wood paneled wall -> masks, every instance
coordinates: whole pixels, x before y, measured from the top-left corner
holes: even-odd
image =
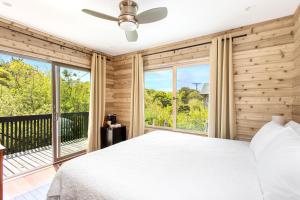
[[[107,114],[114,113],[113,107],[114,101],[113,97],[113,93],[115,81],[113,64],[111,58],[108,61],[107,59],[106,68],[106,104],[105,109],[106,107],[105,113]]]
[[[294,39],[295,48],[294,53],[294,60],[295,70],[295,76],[293,84],[293,91],[294,99],[292,113],[293,113],[292,117],[294,121],[296,121],[300,123],[300,71],[299,73],[300,65],[300,6],[299,6],[295,14],[294,18],[295,22]]]
[[[292,118],[293,96],[295,73],[298,73],[299,69],[295,70],[294,59],[294,38],[295,20],[294,16],[289,16],[240,28],[196,38],[141,51],[144,56],[144,63],[145,69],[151,69],[164,67],[176,63],[193,61],[208,62],[209,58],[209,41],[216,36],[229,33],[235,36],[246,34],[246,36],[234,39],[233,44],[233,56],[236,111],[237,117],[237,138],[241,140],[250,140],[259,128],[266,122],[271,120],[271,115],[284,115],[288,120]],[[113,57],[113,66],[116,76],[113,94],[113,110],[118,116],[119,122],[129,125],[130,119],[130,107],[131,67],[132,53],[124,55]],[[205,44],[198,46],[197,44]]]
[[[129,127],[130,123],[130,117],[131,95],[131,85],[132,63],[132,55],[128,55],[124,56],[118,56],[113,58],[113,64],[114,78],[114,83],[112,97],[112,102],[111,104],[113,113],[117,114],[117,120],[121,123],[127,126],[127,128]]]
[[[292,118],[292,110],[293,96],[292,98],[293,87],[292,83],[294,76],[294,66],[293,59],[294,43],[293,39],[294,21],[294,17],[287,17],[279,20],[274,20],[267,23],[251,27],[251,33],[245,37],[239,38],[234,40],[233,54],[234,76],[235,96],[237,119],[237,127],[238,139],[245,140],[249,140],[264,123],[271,120],[272,115],[284,115],[288,120]]]
[[[0,19],[0,50],[3,51],[32,57],[46,60],[53,61],[85,68],[90,68],[91,56],[92,51],[84,47],[63,40],[29,28],[13,22],[4,19]]]

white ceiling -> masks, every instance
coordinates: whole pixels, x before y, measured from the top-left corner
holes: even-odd
[[[88,8],[114,16],[118,16],[119,12],[118,4],[120,0],[0,0],[0,16],[53,35],[112,55],[116,55],[152,47],[193,37],[217,32],[250,24],[293,14],[300,2],[300,0],[183,0],[135,0],[139,5],[139,12],[155,7],[164,6],[168,7],[169,14],[167,18],[159,22],[140,26],[138,30],[139,34],[138,42],[132,43],[127,42],[126,38],[122,30],[118,27],[117,23],[102,20],[85,14],[81,12],[81,8]],[[10,4],[13,6],[6,6]]]

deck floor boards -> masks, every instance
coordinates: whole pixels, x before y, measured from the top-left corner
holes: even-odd
[[[19,174],[39,168],[53,163],[52,146],[48,146],[42,148],[30,150],[29,151],[21,152],[4,156],[3,164],[4,166],[3,171],[4,179],[10,178]],[[77,152],[85,149],[88,142],[84,139],[79,139],[71,142],[63,143],[61,147],[61,154],[62,156]]]

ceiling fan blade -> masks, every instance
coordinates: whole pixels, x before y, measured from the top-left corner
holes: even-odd
[[[157,7],[159,8],[154,8],[143,12],[137,15],[136,18],[139,24],[143,24],[155,22],[163,19],[168,15],[168,11],[166,7]]]
[[[114,21],[118,21],[118,18],[114,17],[101,13],[91,10],[87,9],[82,9],[82,13],[83,12],[90,15],[100,18],[107,20]]]
[[[126,37],[129,42],[133,42],[137,41],[138,37],[138,34],[136,30],[132,31],[125,31]]]

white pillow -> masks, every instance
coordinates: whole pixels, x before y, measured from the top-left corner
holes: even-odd
[[[250,144],[250,148],[253,152],[256,158],[258,158],[261,153],[268,144],[277,136],[279,131],[284,128],[284,127],[276,123],[271,121],[271,122],[266,123],[255,135],[252,139]]]
[[[264,200],[300,200],[300,136],[291,128],[288,127],[283,129],[279,135],[274,139],[262,153],[260,157],[257,161],[257,166],[258,174],[261,184],[264,197]]]
[[[296,132],[299,134],[300,134],[300,124],[294,121],[290,121],[284,126],[286,127],[290,127]]]

